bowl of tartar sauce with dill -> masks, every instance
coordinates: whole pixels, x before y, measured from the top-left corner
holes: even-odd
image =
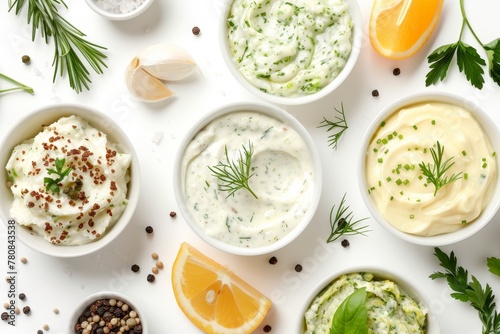
[[[324,278],[308,295],[304,304],[301,309],[296,332],[302,334],[329,334],[333,323],[339,328],[343,328],[347,331],[353,329],[348,326],[359,326],[361,321],[365,323],[369,333],[378,334],[386,333],[429,334],[440,334],[438,318],[431,310],[429,301],[422,290],[409,277],[408,279],[379,267],[363,267],[359,266],[336,271]],[[362,308],[366,309],[366,318],[350,319],[351,323],[342,322],[342,304],[359,289],[364,289],[366,294],[365,299],[358,303],[350,302],[350,312]]]
[[[500,149],[500,132],[496,125],[480,107],[465,98],[442,92],[412,94],[396,101],[384,109],[371,123],[362,143],[358,175],[359,187],[364,200],[374,219],[391,232],[403,239],[418,244],[436,246],[450,244],[469,237],[485,226],[496,213],[500,205],[500,190],[497,153]]]
[[[17,238],[23,243],[39,252],[58,257],[73,257],[89,254],[102,248],[116,238],[129,223],[138,201],[140,185],[139,164],[133,146],[126,135],[114,121],[105,114],[91,108],[74,104],[59,104],[41,108],[23,117],[3,138],[0,159],[3,171],[0,175],[1,218],[10,229],[15,229]]]
[[[242,255],[259,255],[274,251],[290,243],[304,230],[314,215],[320,198],[322,177],[321,166],[318,153],[308,132],[295,118],[282,109],[271,105],[256,103],[233,103],[213,110],[189,131],[179,148],[174,165],[174,192],[180,210],[187,223],[200,238],[217,248],[230,253]]]
[[[323,1],[303,0],[278,0],[274,1],[258,0],[226,0],[220,20],[219,37],[222,55],[230,71],[243,87],[252,93],[270,102],[286,105],[298,105],[313,102],[331,93],[346,79],[356,63],[360,51],[362,39],[362,20],[358,3],[353,0],[327,0]]]

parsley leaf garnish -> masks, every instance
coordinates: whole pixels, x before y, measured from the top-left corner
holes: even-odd
[[[44,184],[46,184],[46,190],[55,193],[59,193],[60,189],[58,184],[71,172],[72,168],[68,166],[64,171],[63,169],[65,162],[65,158],[61,159],[57,158],[56,157],[55,164],[56,169],[48,168],[47,171],[48,175],[56,174],[59,178],[54,179],[50,177],[44,177]]]

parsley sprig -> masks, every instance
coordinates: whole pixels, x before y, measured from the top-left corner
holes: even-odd
[[[428,57],[428,61],[431,70],[426,74],[426,87],[444,80],[447,74],[450,65],[456,52],[459,71],[464,73],[468,81],[476,88],[481,89],[485,81],[483,76],[484,72],[483,68],[486,64],[485,60],[480,56],[476,49],[462,40],[463,34],[465,27],[469,29],[475,39],[485,52],[488,62],[489,74],[493,81],[500,85],[500,38],[494,40],[485,44],[481,41],[473,29],[467,17],[464,5],[464,1],[460,0],[460,6],[462,17],[462,23],[458,41],[454,43],[441,46],[432,52]]]
[[[446,272],[436,272],[429,276],[432,280],[444,278],[446,279],[450,287],[455,292],[450,295],[456,299],[463,302],[468,303],[477,311],[482,324],[482,334],[500,334],[500,317],[496,310],[496,305],[494,301],[495,297],[490,286],[487,283],[484,288],[475,276],[471,276],[471,281],[469,281],[468,271],[462,267],[458,265],[456,256],[452,250],[449,256],[436,246],[434,254],[440,262],[440,266],[444,268]]]
[[[487,259],[487,265],[489,269],[490,272],[498,276],[500,276],[500,259],[495,257],[490,257],[488,258]]]
[[[335,208],[335,204],[332,208],[330,212],[330,225],[331,231],[329,236],[327,240],[327,243],[333,242],[342,237],[342,236],[353,235],[362,235],[366,236],[366,232],[370,231],[366,225],[358,227],[358,223],[369,218],[364,218],[357,220],[353,222],[353,211],[346,213],[349,208],[350,207],[345,205],[345,200],[346,194],[344,194],[340,203],[334,217],[333,215]]]
[[[15,85],[15,87],[0,90],[0,94],[15,91],[24,91],[31,94],[34,94],[34,89],[21,83],[1,73],[0,74],[0,78],[5,80]]]
[[[323,116],[323,120],[318,127],[328,127],[326,131],[328,132],[335,131],[328,136],[328,143],[333,149],[337,149],[338,141],[340,138],[348,128],[347,122],[345,116],[343,104],[341,104],[341,109],[333,108],[339,114],[335,116],[335,120],[329,120]]]
[[[68,167],[63,170],[65,163],[65,158],[61,159],[57,158],[56,157],[55,164],[56,169],[48,168],[47,171],[48,175],[56,174],[58,177],[54,179],[50,177],[44,177],[44,184],[46,184],[46,190],[55,193],[59,193],[60,189],[58,184],[71,172],[72,168]]]
[[[229,159],[227,147],[225,145],[225,156],[227,163],[220,162],[214,166],[208,166],[209,169],[219,181],[219,190],[228,192],[226,198],[234,195],[235,192],[243,188],[247,189],[256,199],[258,199],[257,195],[252,191],[249,185],[249,179],[254,175],[251,171],[251,162],[254,151],[253,144],[249,141],[248,148],[242,145],[242,150],[239,151],[239,156],[236,162]]]
[[[427,163],[426,165],[424,162],[419,163],[419,167],[426,178],[428,183],[432,183],[435,187],[434,196],[436,196],[438,190],[447,184],[455,181],[461,178],[462,171],[455,175],[455,173],[448,177],[446,176],[446,172],[453,166],[455,162],[448,163],[454,158],[452,157],[443,162],[444,148],[437,140],[437,153],[435,149],[430,147],[430,150],[434,164]]]
[[[104,61],[107,57],[101,50],[106,50],[106,48],[90,42],[84,38],[86,35],[74,26],[59,13],[58,9],[58,5],[62,5],[67,8],[64,0],[9,0],[9,12],[15,7],[15,14],[19,15],[26,1],[28,2],[27,19],[28,24],[32,24],[32,39],[34,42],[37,30],[39,30],[46,43],[49,43],[49,38],[52,37],[54,41],[54,56],[52,64],[54,68],[53,82],[54,82],[58,73],[62,76],[66,71],[68,75],[70,87],[78,93],[85,87],[88,91],[91,81],[89,71],[80,57],[81,55],[97,74],[103,74],[103,67],[107,67]]]

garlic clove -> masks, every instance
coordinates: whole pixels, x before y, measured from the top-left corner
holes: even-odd
[[[145,49],[139,56],[140,67],[153,76],[159,79],[169,81],[176,81],[184,79],[191,75],[199,69],[196,63],[190,54],[185,50],[177,46],[166,44],[157,44]]]
[[[148,73],[144,69],[139,66],[140,61],[138,57],[135,57],[130,63],[126,71],[126,84],[129,91],[134,97],[141,101],[148,102],[158,102],[166,99],[174,95],[163,83],[162,81]]]

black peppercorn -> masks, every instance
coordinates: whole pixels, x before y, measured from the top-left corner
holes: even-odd
[[[303,268],[302,267],[300,264],[297,264],[294,269],[295,269],[296,272],[301,272]]]
[[[349,247],[350,243],[347,239],[343,239],[341,243],[342,247],[346,248]]]
[[[278,260],[275,256],[273,256],[269,259],[269,263],[272,265],[277,264]]]
[[[151,283],[155,281],[155,276],[152,274],[148,274],[147,279],[147,281]]]
[[[379,91],[377,90],[373,90],[372,93],[373,98],[374,97],[378,97],[379,95]]]
[[[38,334],[43,334],[43,331],[42,330],[38,330],[37,333]]]
[[[149,226],[147,226],[146,229],[145,229],[148,234],[154,233],[153,232],[153,227]]]
[[[169,215],[171,216],[169,217],[175,217],[176,216],[176,212],[172,211],[172,213],[171,211]]]
[[[25,62],[25,64],[30,62],[30,57],[27,55],[23,55],[21,59],[24,64]]]
[[[267,333],[271,332],[272,328],[270,325],[265,325],[263,329],[264,332]]]
[[[131,270],[134,272],[138,272],[140,269],[139,265],[135,264],[134,263],[131,267]]]
[[[22,310],[24,314],[29,314],[31,310],[29,306],[27,306],[23,307],[23,310]]]
[[[400,75],[401,71],[400,68],[395,68],[393,71],[393,75],[396,76]]]
[[[6,320],[10,317],[9,316],[7,312],[3,312],[1,315],[1,319],[5,321]]]
[[[200,33],[200,28],[196,26],[192,28],[192,33],[195,35],[199,35]]]
[[[26,295],[24,293],[20,293],[19,295],[19,299],[21,300],[25,300],[26,299]]]

